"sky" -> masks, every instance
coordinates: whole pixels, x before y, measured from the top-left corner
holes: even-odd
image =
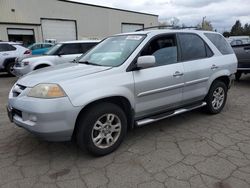
[[[72,0],[75,1],[111,7],[154,14],[159,15],[159,21],[163,22],[171,20],[174,16],[179,19],[179,25],[185,24],[187,26],[195,26],[202,22],[202,18],[205,17],[206,20],[211,22],[215,30],[216,29],[220,32],[229,31],[236,20],[240,20],[243,25],[246,23],[250,23],[250,0],[111,0],[107,1],[99,0]]]

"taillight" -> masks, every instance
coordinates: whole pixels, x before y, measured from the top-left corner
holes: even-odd
[[[26,55],[31,55],[32,53],[32,51],[31,50],[27,50],[23,53]]]

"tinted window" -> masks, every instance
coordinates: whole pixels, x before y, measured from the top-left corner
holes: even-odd
[[[43,44],[43,48],[49,48],[53,46],[50,44]]]
[[[13,51],[17,49],[13,46],[8,44],[0,44],[0,52],[5,51]]]
[[[59,54],[80,54],[82,53],[81,44],[79,43],[75,43],[73,44],[64,44],[61,49],[60,48]]]
[[[36,44],[32,46],[31,49],[32,50],[41,49],[42,47],[42,45],[40,44]]]
[[[62,43],[58,43],[60,44],[57,44],[50,48],[45,54],[46,55],[54,55],[58,54],[58,51],[60,51],[60,47],[61,48],[63,44]]]
[[[210,53],[212,53],[210,49],[206,49],[206,45],[202,39],[198,36],[194,34],[179,34],[180,43],[181,47],[181,52],[182,60],[185,61],[200,59],[208,57],[207,56],[207,50],[210,50]]]
[[[234,53],[233,50],[225,39],[224,37],[219,34],[213,33],[205,33],[205,35],[216,47],[223,55],[230,54]]]
[[[170,36],[166,36],[155,39],[149,43],[145,49],[141,52],[141,56],[150,55],[151,55],[155,56],[156,62],[156,66],[166,65],[169,64],[176,63],[177,61],[177,48],[175,35],[168,35]]]
[[[98,44],[96,43],[83,43],[81,44],[82,48],[82,53],[85,53],[92,48]]]

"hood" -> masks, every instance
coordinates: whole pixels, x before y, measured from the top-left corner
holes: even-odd
[[[20,78],[17,82],[18,84],[29,87],[32,87],[40,83],[59,83],[59,82],[68,80],[100,72],[110,69],[112,68],[110,67],[98,66],[81,64],[73,63],[66,63],[59,65],[45,68],[34,71]]]
[[[55,58],[57,56],[53,55],[40,55],[36,56],[32,56],[30,58],[30,56],[25,58],[25,57],[21,59],[18,60],[21,61],[25,59],[25,61],[33,62],[42,61],[50,60]]]

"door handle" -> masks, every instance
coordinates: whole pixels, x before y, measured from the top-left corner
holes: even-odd
[[[178,71],[177,71],[172,75],[175,77],[183,76],[184,74]]]
[[[213,64],[211,68],[213,70],[220,68],[216,65],[214,64]]]

